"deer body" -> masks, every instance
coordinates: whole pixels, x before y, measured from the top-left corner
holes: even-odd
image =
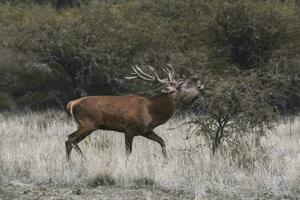
[[[90,126],[92,128],[110,130],[121,132],[125,132],[128,130],[137,131],[136,136],[148,130],[151,130],[167,121],[174,114],[176,107],[175,102],[172,97],[167,97],[170,95],[164,95],[148,99],[148,98],[140,96],[90,96],[75,100],[68,103],[67,108],[80,127]]]
[[[173,115],[176,109],[179,98],[183,93],[179,91],[184,87],[176,83],[176,89],[173,89],[174,86],[167,92],[154,97],[149,98],[140,96],[89,96],[68,102],[67,109],[76,121],[78,125],[78,130],[69,135],[65,144],[68,161],[69,160],[71,151],[74,148],[79,153],[83,155],[78,145],[78,143],[94,131],[98,129],[122,132],[125,134],[126,154],[130,155],[132,148],[132,144],[134,136],[143,136],[160,144],[164,156],[167,156],[164,140],[155,133],[153,129],[169,120]],[[190,96],[192,97],[199,93],[197,91],[193,86],[193,90],[188,87]],[[147,74],[148,78],[151,76]]]

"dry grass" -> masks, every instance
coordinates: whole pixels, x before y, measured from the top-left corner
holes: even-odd
[[[280,125],[266,137],[262,141],[266,150],[267,162],[256,162],[253,170],[241,169],[233,162],[229,158],[218,156],[211,158],[208,148],[192,149],[193,145],[183,139],[187,132],[187,127],[183,126],[174,130],[168,129],[177,126],[181,121],[174,119],[165,125],[157,128],[156,132],[165,139],[170,157],[167,163],[165,163],[158,144],[140,137],[135,138],[132,155],[126,164],[125,155],[124,135],[120,133],[101,131],[96,131],[84,141],[80,145],[88,160],[82,160],[76,152],[72,152],[72,163],[70,167],[66,161],[64,143],[67,135],[76,129],[76,125],[63,113],[54,111],[49,111],[45,113],[30,113],[17,115],[9,114],[0,114],[0,182],[7,182],[14,178],[26,180],[35,183],[44,183],[51,182],[60,185],[117,185],[121,187],[129,187],[133,185],[159,188],[163,190],[190,192],[198,199],[215,197],[219,195],[227,198],[257,198],[261,196],[267,196],[271,198],[279,195],[296,196],[300,194],[300,121]],[[201,142],[201,137],[193,140],[194,144]]]

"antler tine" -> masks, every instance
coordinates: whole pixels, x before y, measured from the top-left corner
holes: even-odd
[[[138,78],[138,77],[135,72],[131,72],[131,74],[134,76],[126,76],[123,78],[130,80]],[[134,67],[132,66],[131,67],[134,71]]]
[[[154,81],[155,79],[156,78],[152,77],[149,75],[147,76],[142,74],[146,74],[140,71],[143,71],[137,66],[131,66],[131,67],[133,71],[132,74],[135,76],[128,77],[124,77],[129,80],[133,79],[140,78],[147,81]]]
[[[175,75],[175,71],[173,66],[169,64],[166,65],[171,69],[171,73],[174,78]]]
[[[167,63],[168,69],[166,66],[165,70],[166,68],[168,72],[168,78],[169,76],[170,81],[174,81],[175,73],[175,71],[172,65],[168,64]]]
[[[124,78],[130,80],[138,78],[138,76],[127,76]]]
[[[168,76],[168,78],[166,79],[161,79],[158,74],[158,71],[153,67],[148,65],[146,66],[152,73],[152,75],[149,74],[145,72],[139,67],[136,65],[131,67],[133,71],[133,73],[132,71],[133,76],[125,77],[125,78],[130,80],[133,79],[140,78],[147,81],[155,81],[155,80],[160,83],[165,84],[169,83],[173,81],[172,74],[172,72],[167,68],[162,68],[162,69]]]
[[[141,68],[136,65],[135,67],[138,72],[144,76],[150,79],[156,80],[154,79],[156,78],[144,72]]]
[[[168,80],[159,78],[157,70],[155,68],[151,66],[147,66],[152,72],[156,79],[159,83],[166,84],[170,82]]]
[[[171,72],[168,68],[164,67],[166,68],[162,68],[162,69],[167,75],[170,82],[173,81],[173,76],[172,78]]]

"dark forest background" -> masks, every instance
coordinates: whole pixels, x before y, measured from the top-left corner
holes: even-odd
[[[205,88],[192,105],[182,107],[177,114],[189,114],[191,130],[187,131],[186,139],[196,136],[202,136],[214,155],[217,150],[231,156],[242,167],[251,169],[258,158],[248,153],[255,149],[264,155],[265,150],[261,144],[261,138],[265,135],[283,119],[292,119],[300,113],[300,2],[296,0],[145,0],[12,0],[0,0],[0,109],[1,113],[24,111],[41,111],[51,108],[64,110],[68,101],[88,95],[113,95],[136,94],[149,96],[159,93],[158,86],[136,80],[125,80],[124,77],[130,75],[131,65],[151,65],[157,67],[172,64],[176,70],[178,79],[196,77],[204,82]]]
[[[118,0],[109,1],[105,0],[0,0],[0,110],[12,110],[25,109],[40,110],[50,108],[63,108],[68,101],[87,95],[114,95],[131,94],[154,95],[156,86],[137,81],[124,80],[124,76],[129,74],[131,65],[143,65],[164,66],[169,63],[174,66],[179,78],[197,76],[202,79],[206,86],[199,101],[193,107],[194,111],[210,108],[209,112],[232,114],[240,113],[260,119],[268,119],[278,115],[290,115],[300,111],[300,8],[299,1],[255,0],[246,0],[242,1],[232,0],[219,1],[197,0],[130,0],[126,1]]]

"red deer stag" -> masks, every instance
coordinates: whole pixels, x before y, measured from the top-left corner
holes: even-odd
[[[130,79],[140,78],[145,81],[158,82],[163,85],[162,94],[149,98],[141,96],[88,96],[72,101],[67,104],[67,108],[78,124],[78,130],[68,136],[68,140],[65,142],[66,148],[67,159],[70,160],[70,154],[73,147],[74,149],[83,156],[82,152],[78,145],[78,143],[97,129],[117,131],[125,133],[126,154],[129,156],[132,150],[132,144],[134,136],[142,136],[160,144],[164,157],[167,157],[167,154],[164,140],[152,130],[156,127],[163,124],[172,117],[179,102],[185,102],[196,96],[199,92],[199,88],[204,86],[199,81],[197,82],[191,80],[177,81],[174,78],[174,70],[169,64],[169,68],[162,68],[162,71],[168,76],[164,80],[159,77],[158,72],[155,68],[148,66],[148,70],[151,74],[147,73],[137,66],[133,66],[133,77],[124,77]]]

